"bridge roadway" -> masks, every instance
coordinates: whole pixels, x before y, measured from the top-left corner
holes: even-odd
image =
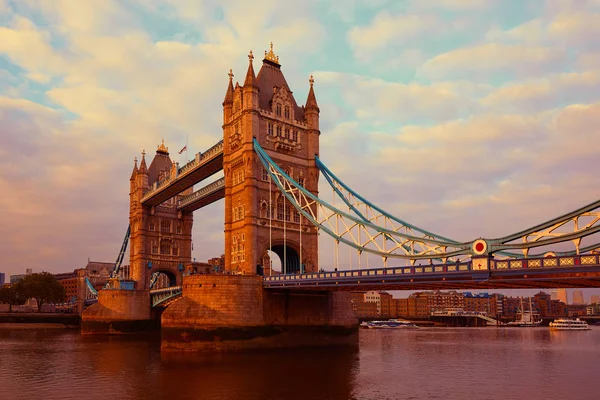
[[[600,255],[583,255],[579,256],[532,258],[520,260],[490,260],[490,269],[482,270],[474,270],[472,261],[465,263],[437,264],[422,266],[391,267],[345,271],[330,271],[308,274],[293,274],[268,276],[264,278],[264,287],[270,289],[334,291],[403,290],[444,290],[489,289],[574,288],[600,287]]]
[[[176,176],[172,176],[155,183],[144,195],[142,199],[142,204],[150,206],[155,206],[164,202],[223,169],[223,142],[222,140],[203,153],[197,153],[194,159],[176,171]]]
[[[225,179],[223,177],[198,190],[187,196],[181,198],[178,202],[177,209],[180,211],[191,212],[206,206],[225,197]]]

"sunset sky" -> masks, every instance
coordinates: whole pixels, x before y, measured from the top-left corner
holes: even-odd
[[[208,148],[222,137],[222,103],[231,67],[236,80],[243,81],[250,49],[260,57],[272,41],[297,102],[305,103],[311,73],[321,113],[321,159],[345,182],[388,211],[416,225],[457,240],[502,236],[528,227],[599,199],[600,189],[600,0],[375,0],[289,1],[103,0],[0,0],[0,208],[3,214],[0,226],[0,272],[17,275],[32,267],[34,271],[66,272],[85,266],[88,260],[114,262],[128,224],[129,181],[134,157],[140,158],[143,148],[152,155],[163,137],[174,161],[185,162],[185,154],[177,155],[189,136],[190,155]],[[199,261],[221,255],[223,246],[223,201],[195,213],[194,255]],[[321,267],[332,269],[333,245],[321,235]],[[254,67],[258,73],[261,57],[255,58]]]

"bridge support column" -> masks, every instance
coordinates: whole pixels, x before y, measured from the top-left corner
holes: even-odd
[[[81,330],[82,334],[122,334],[133,333],[153,329],[155,324],[151,319],[150,306],[150,298],[148,290],[101,290],[98,294],[98,302],[88,308],[82,313]]]
[[[230,351],[254,349],[311,346],[356,345],[358,322],[351,307],[349,293],[311,292],[298,293],[289,291],[273,292],[263,288],[262,277],[238,275],[196,275],[183,277],[183,297],[170,305],[162,314],[161,325],[163,350],[186,351]]]

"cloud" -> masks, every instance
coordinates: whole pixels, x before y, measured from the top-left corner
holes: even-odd
[[[371,61],[376,53],[387,50],[391,42],[398,44],[404,44],[409,43],[422,34],[428,31],[434,26],[441,23],[437,17],[430,15],[410,15],[404,14],[393,16],[387,11],[383,11],[376,15],[369,25],[361,27],[354,27],[348,33],[348,40],[355,51],[356,57],[363,61]]]
[[[407,84],[392,82],[351,74],[346,74],[330,72],[316,72],[318,95],[335,92],[360,120],[399,122],[403,123],[415,121],[442,121],[457,118],[468,114],[478,107],[476,103],[460,92],[459,85],[420,85],[415,83]]]
[[[469,78],[479,80],[490,80],[497,76],[505,75],[511,78],[519,77],[519,78],[535,76],[539,74],[562,70],[567,62],[565,50],[542,47],[533,47],[521,45],[503,45],[491,43],[471,47],[457,49],[437,56],[427,61],[418,72],[422,75],[433,80],[446,79]]]
[[[600,73],[595,69],[580,73],[572,73],[552,74],[545,77],[530,80],[504,86],[491,93],[480,102],[485,106],[498,112],[534,113],[568,104],[588,103],[600,100]]]

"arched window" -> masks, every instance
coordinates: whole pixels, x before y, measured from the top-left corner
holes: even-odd
[[[282,127],[279,125],[277,125],[276,130],[276,134],[277,136],[281,136],[282,134]]]
[[[290,108],[289,106],[285,106],[284,115],[286,119],[289,119],[290,117]]]
[[[273,129],[273,125],[272,123],[268,123],[268,135],[271,135],[271,137],[274,133]]]
[[[276,106],[276,114],[277,116],[281,116],[282,109],[281,104],[278,103]]]
[[[292,134],[292,137],[293,141],[297,141],[298,139],[298,134],[296,130],[294,130]]]

